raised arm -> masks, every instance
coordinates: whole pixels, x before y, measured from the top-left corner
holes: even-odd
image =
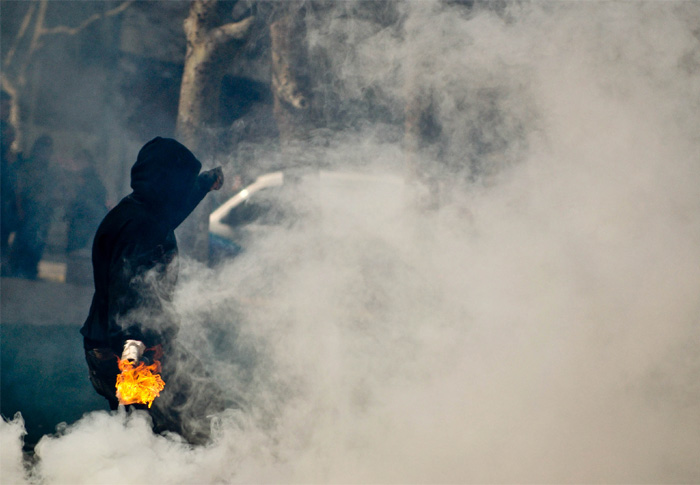
[[[181,210],[176,213],[173,220],[173,229],[177,228],[189,215],[197,206],[209,191],[218,190],[223,186],[224,180],[223,169],[219,167],[213,169],[201,172],[198,176],[189,194],[186,195],[186,203],[182,205]]]

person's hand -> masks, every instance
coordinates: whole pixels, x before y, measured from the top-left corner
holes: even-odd
[[[202,175],[206,177],[207,183],[212,182],[209,186],[209,191],[222,189],[224,182],[224,176],[223,171],[221,167],[216,167],[216,168],[203,172]]]
[[[138,340],[133,340],[129,339],[124,343],[123,352],[120,360],[127,360],[133,363],[136,363],[140,361],[146,348],[145,344]]]

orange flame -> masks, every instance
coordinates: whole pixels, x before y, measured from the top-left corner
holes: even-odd
[[[118,365],[121,372],[117,377],[116,387],[117,391],[116,394],[120,404],[128,405],[131,404],[147,404],[150,409],[154,399],[159,396],[166,384],[158,373],[160,370],[160,362],[156,361],[152,365],[147,365],[140,363],[135,367],[131,361],[119,359]]]

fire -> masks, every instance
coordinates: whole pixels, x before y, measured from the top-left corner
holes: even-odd
[[[147,365],[140,363],[135,367],[131,361],[119,359],[118,365],[121,372],[117,377],[116,387],[117,391],[116,395],[120,403],[125,405],[132,404],[147,404],[150,409],[154,399],[158,396],[165,386],[165,384],[158,372],[160,371],[160,362],[156,361],[152,365]]]

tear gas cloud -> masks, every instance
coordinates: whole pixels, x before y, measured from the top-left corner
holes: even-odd
[[[352,37],[335,22],[310,31],[312,47],[340,38],[355,38],[352,54],[338,59],[332,68],[345,73],[346,95],[371,84],[387,99],[399,100],[410,81],[431,92],[442,124],[443,154],[478,158],[462,135],[471,129],[499,142],[482,151],[498,169],[464,187],[455,185],[437,212],[408,209],[398,216],[392,201],[365,195],[357,206],[330,200],[324,214],[264,237],[237,259],[215,270],[189,265],[184,268],[176,303],[183,319],[182,340],[204,359],[218,381],[242,406],[216,418],[213,444],[191,450],[176,439],[152,435],[144,416],[95,412],[37,446],[38,461],[28,478],[21,475],[11,442],[17,443],[21,422],[3,423],[3,482],[40,480],[46,483],[133,483],[296,482],[364,483],[577,482],[696,482],[700,480],[700,359],[699,355],[700,235],[700,91],[699,6],[692,2],[560,2],[510,5],[498,12],[477,9],[468,14],[437,2],[407,2],[403,34],[355,23]],[[374,138],[330,145],[325,156],[335,162],[354,157],[383,167],[402,164],[405,156],[397,145]],[[493,118],[477,119],[484,93],[491,93]]]

